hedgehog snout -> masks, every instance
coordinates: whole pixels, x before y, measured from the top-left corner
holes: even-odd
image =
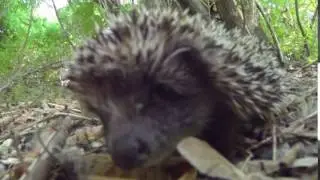
[[[149,144],[146,139],[147,138],[143,137],[136,133],[129,133],[121,136],[111,141],[112,144],[111,153],[114,163],[120,168],[124,170],[129,170],[138,167],[142,166],[144,163],[148,158],[150,153]]]

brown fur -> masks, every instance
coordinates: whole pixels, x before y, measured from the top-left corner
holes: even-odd
[[[107,145],[116,164],[125,169],[151,165],[158,163],[173,152],[178,141],[185,137],[206,134],[206,139],[224,155],[228,156],[232,147],[233,133],[236,123],[247,122],[257,117],[263,119],[279,112],[286,105],[288,93],[291,93],[285,73],[278,65],[277,58],[272,49],[254,37],[241,35],[238,30],[226,31],[222,25],[215,22],[208,22],[198,15],[188,16],[186,12],[180,13],[174,10],[148,10],[141,8],[130,13],[111,18],[109,29],[100,31],[95,38],[88,40],[83,46],[78,48],[74,55],[74,62],[69,66],[70,70],[64,77],[70,81],[68,87],[79,96],[80,101],[84,103],[90,111],[98,115],[105,128],[105,136]]]

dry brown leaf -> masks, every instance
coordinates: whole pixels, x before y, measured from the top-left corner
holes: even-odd
[[[203,141],[193,137],[188,137],[183,140],[178,144],[177,149],[182,156],[188,160],[190,164],[194,166],[197,170],[206,175],[210,177],[218,177],[235,180],[248,180],[248,178],[243,172],[238,169],[221,155],[214,149],[210,145]]]
[[[258,172],[257,173],[253,173],[248,175],[248,180],[300,180],[296,178],[286,178],[288,177],[274,178],[268,177]]]
[[[178,180],[196,180],[197,178],[197,170],[195,169],[190,169],[190,170],[182,175]]]
[[[295,161],[292,166],[293,167],[307,167],[305,168],[316,166],[318,165],[318,158],[316,157],[302,157],[304,158],[300,158]]]
[[[300,150],[301,150],[302,146],[300,143],[298,143],[294,145],[284,156],[281,160],[281,162],[284,162],[285,164],[290,165],[295,161]]]
[[[279,170],[279,162],[278,162],[271,160],[252,160],[247,162],[246,162],[245,166],[243,166],[244,162],[241,162],[236,165],[238,167],[243,169],[243,172],[248,173],[261,173],[265,174],[274,172],[275,171]]]
[[[112,168],[113,164],[111,157],[109,154],[89,154],[85,156],[85,160],[87,163],[89,167],[89,169],[90,175],[94,175],[101,176],[105,175],[106,172]]]
[[[117,167],[113,164],[111,156],[108,154],[91,154],[85,156],[85,160],[88,164],[89,168],[88,172],[90,173],[89,175],[101,176],[105,176],[109,178],[124,178],[144,180],[170,180],[172,179],[170,175],[171,174],[166,173],[161,167],[154,167],[137,169],[130,171],[124,171]]]
[[[112,177],[98,176],[90,176],[89,175],[88,180],[137,180],[134,178],[124,178]]]
[[[61,126],[59,130],[60,131],[53,131],[49,130],[44,132],[40,134],[40,138],[46,134],[48,134],[48,136],[44,137],[45,138],[41,140],[46,148],[42,147],[40,151],[40,154],[38,158],[34,160],[28,168],[28,172],[23,174],[23,176],[19,179],[22,180],[42,180],[47,177],[50,168],[50,164],[52,160],[50,154],[47,152],[53,152],[54,149],[62,149],[61,145],[63,145],[68,134],[67,131],[71,126],[71,125],[70,121],[66,119]]]
[[[68,145],[73,145],[77,143],[86,143],[89,141],[96,140],[102,137],[103,136],[103,132],[102,125],[98,125],[100,126],[88,126],[80,128],[75,131],[74,135],[68,137],[67,142]]]
[[[29,165],[30,164],[25,163],[22,163],[15,165],[12,169],[11,173],[11,177],[15,179],[18,179],[26,172]]]

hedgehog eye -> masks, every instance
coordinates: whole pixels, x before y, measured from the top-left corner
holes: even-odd
[[[172,88],[166,85],[163,84],[159,84],[155,86],[153,93],[157,98],[162,98],[160,99],[171,101],[175,101],[180,100],[183,96],[177,92]]]

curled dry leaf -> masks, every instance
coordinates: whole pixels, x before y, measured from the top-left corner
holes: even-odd
[[[248,178],[243,172],[238,169],[221,155],[214,149],[210,145],[203,141],[193,137],[188,137],[183,140],[178,144],[177,149],[180,154],[189,161],[189,163],[193,166],[200,172],[210,177],[217,177],[235,180],[248,180]]]
[[[296,178],[283,177],[279,178],[273,178],[262,175],[264,174],[258,173],[253,173],[249,175],[248,174],[248,179],[253,180],[300,180]]]
[[[303,158],[297,159],[293,164],[292,166],[295,167],[307,167],[305,168],[316,166],[318,165],[318,158],[316,157],[305,157]]]
[[[89,176],[88,180],[137,180],[133,178],[124,178],[112,177],[98,176]]]
[[[281,157],[281,162],[288,164],[286,165],[291,165],[296,159],[298,154],[302,147],[303,146],[299,143],[295,144],[283,157],[282,159]]]
[[[197,180],[197,173],[196,169],[190,169],[190,170],[183,174],[178,180]]]
[[[271,160],[251,160],[253,161],[246,162],[244,166],[244,162],[241,162],[237,164],[237,167],[242,168],[245,173],[256,173],[254,172],[266,174],[272,173],[279,170],[280,166],[279,167],[279,162]]]
[[[110,170],[112,168],[113,164],[112,160],[110,155],[106,154],[89,154],[85,156],[85,159],[89,168],[90,175],[102,176],[105,175],[105,172]]]
[[[88,126],[77,129],[71,137],[70,135],[67,139],[67,144],[70,145],[75,145],[78,143],[88,143],[88,141],[93,141],[97,140],[103,136],[103,130],[101,125],[97,126]]]
[[[168,174],[160,167],[154,167],[137,169],[129,171],[123,171],[119,168],[115,166],[110,155],[108,154],[89,154],[85,156],[85,160],[89,168],[88,173],[89,171],[89,176],[94,179],[97,178],[95,179],[104,178],[101,176],[103,176],[107,177],[104,179],[125,180],[130,180],[134,179],[141,180],[170,180],[172,179],[169,174]],[[185,180],[187,179],[182,179]]]

